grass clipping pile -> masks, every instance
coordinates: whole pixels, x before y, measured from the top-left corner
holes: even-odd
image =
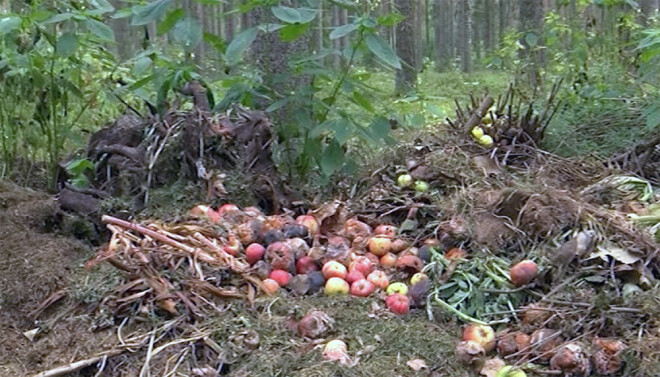
[[[516,105],[512,89],[496,102],[486,96],[459,110],[450,133],[437,140],[428,135],[392,154],[406,159],[390,161],[354,187],[350,199],[326,204],[308,212],[267,215],[252,207],[241,209],[230,203],[216,209],[201,204],[191,210],[189,217],[166,222],[149,221],[138,224],[104,216],[113,238],[87,266],[108,262],[121,271],[125,280],[102,299],[99,309],[117,327],[121,345],[97,356],[60,368],[59,372],[89,367],[99,372],[114,365],[106,358],[134,351],[140,358],[140,374],[213,376],[220,375],[378,375],[385,369],[401,375],[443,375],[460,372],[459,364],[485,376],[566,375],[660,375],[660,298],[658,252],[658,194],[647,181],[607,169],[601,161],[561,159],[536,148],[555,109],[551,96],[540,116],[535,116],[530,107]],[[123,336],[123,329],[135,323],[152,324],[150,330]],[[461,335],[446,332],[462,323]]]

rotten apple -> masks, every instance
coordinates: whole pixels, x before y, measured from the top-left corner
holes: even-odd
[[[369,239],[367,246],[368,251],[377,256],[381,257],[391,251],[391,245],[392,241],[390,237],[383,235],[378,235]]]
[[[313,237],[314,236],[320,233],[320,226],[318,222],[314,216],[308,215],[301,215],[296,218],[296,223],[304,226],[307,228],[309,236]]]
[[[270,278],[266,278],[268,279],[264,279],[262,283],[264,292],[269,295],[271,295],[275,293],[280,287],[280,286],[277,281],[274,280]]]
[[[389,284],[389,279],[386,274],[382,271],[378,270],[376,270],[372,272],[367,276],[367,280],[368,280],[373,283],[376,287],[382,289],[386,289]]]
[[[304,256],[300,258],[299,258],[296,263],[296,272],[299,274],[307,274],[313,271],[317,271],[319,268],[315,261],[310,257],[308,256]]]
[[[325,278],[328,279],[335,277],[342,279],[346,278],[347,272],[346,267],[342,264],[336,261],[328,261],[323,265],[322,272]]]
[[[374,284],[368,280],[363,278],[352,283],[350,287],[350,293],[355,296],[362,297],[366,297],[370,295],[376,288]]]
[[[261,245],[257,243],[251,243],[245,250],[245,257],[250,265],[254,265],[258,261],[262,259],[265,252],[265,248]]]
[[[493,350],[496,344],[496,340],[495,333],[492,327],[486,325],[476,324],[468,324],[463,328],[462,335],[462,340],[467,341],[471,340],[481,345],[486,352]]]
[[[330,277],[326,282],[324,291],[326,295],[345,295],[349,293],[350,287],[348,283],[344,280],[338,277]]]
[[[396,293],[391,295],[387,296],[386,300],[386,304],[389,310],[394,313],[399,315],[405,314],[409,312],[409,301],[408,297],[400,293]]]

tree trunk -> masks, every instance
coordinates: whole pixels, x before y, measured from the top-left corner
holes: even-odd
[[[540,85],[539,69],[542,63],[541,49],[539,47],[542,42],[543,16],[543,5],[542,0],[529,0],[521,3],[519,13],[520,27],[519,31],[523,34],[519,43],[524,47],[521,51],[521,57],[526,59],[526,66],[525,70],[529,79],[529,83],[534,89]],[[533,45],[528,42],[536,40]]]
[[[309,53],[310,39],[309,32],[292,41],[286,42],[281,41],[277,32],[264,33],[260,32],[251,47],[249,54],[250,59],[263,74],[264,85],[277,93],[287,93],[298,92],[305,89],[310,83],[310,77],[291,72],[288,68],[291,60],[301,57]],[[275,17],[271,14],[269,7],[255,7],[249,13],[249,24],[256,25],[271,23],[276,23]],[[284,106],[274,114],[274,124],[284,124],[293,117],[296,110],[290,106]],[[294,0],[280,2],[283,6],[298,7],[300,2]],[[258,107],[266,107],[269,103],[260,103]]]
[[[446,70],[451,58],[451,53],[450,30],[452,21],[450,12],[449,11],[449,4],[450,0],[436,0],[434,7],[434,47],[436,62],[436,68],[438,71],[442,71]]]
[[[654,16],[658,9],[659,3],[658,5],[658,0],[639,0],[639,7],[640,11],[638,14],[638,22],[644,26],[648,26],[650,18]]]
[[[414,89],[417,80],[416,43],[415,13],[414,0],[397,0],[396,4],[398,11],[404,18],[396,27],[396,53],[401,58],[402,69],[396,70],[395,81],[396,92],[399,94],[405,94]]]
[[[493,31],[493,20],[494,16],[493,7],[493,0],[484,0],[483,17],[484,27],[483,34],[484,48],[487,54],[492,48],[494,38]]]
[[[499,39],[501,42],[506,32],[506,30],[509,26],[509,11],[508,0],[499,0],[498,9],[498,19]]]
[[[340,26],[341,17],[340,13],[341,11],[339,7],[335,5],[332,10],[332,17],[331,24],[333,28]],[[339,68],[341,64],[341,57],[337,55],[332,55],[333,63],[334,67]],[[337,50],[341,50],[341,39],[333,39],[332,42],[333,48]]]
[[[482,30],[481,26],[483,22],[482,15],[482,10],[483,2],[480,0],[478,0],[473,3],[474,5],[472,9],[471,20],[472,33],[471,36],[472,48],[475,53],[476,59],[479,60],[481,59],[481,40],[483,39]]]
[[[225,29],[225,37],[227,41],[231,41],[234,35],[235,31],[235,14],[230,12],[236,8],[234,6],[236,1],[232,0],[227,0],[224,5],[225,15],[224,19]]]
[[[458,51],[461,61],[461,68],[463,72],[470,72],[472,68],[472,65],[470,49],[470,13],[469,0],[458,0],[457,8],[457,18],[458,22],[457,29],[457,39]]]

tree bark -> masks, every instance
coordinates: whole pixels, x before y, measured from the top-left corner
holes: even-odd
[[[457,17],[458,21],[457,34],[457,39],[458,51],[461,61],[461,70],[466,73],[471,71],[472,67],[470,48],[470,13],[469,0],[458,0],[457,9],[458,7]]]
[[[476,59],[479,60],[481,59],[481,42],[483,38],[483,34],[481,26],[483,22],[482,15],[483,15],[482,10],[483,3],[482,0],[476,0],[473,4],[471,15],[471,25],[472,31],[471,38],[472,48],[475,54]]]
[[[501,41],[505,34],[508,27],[508,3],[507,5],[508,0],[499,0],[498,9],[498,18],[499,40]]]
[[[291,72],[289,68],[290,61],[309,53],[310,35],[306,33],[293,41],[285,42],[281,41],[277,32],[264,33],[260,32],[252,45],[249,53],[250,59],[259,71],[263,72],[264,85],[274,92],[279,94],[297,92],[305,89],[310,83],[310,77]],[[249,12],[249,24],[256,25],[271,23],[276,23],[275,17],[271,14],[269,7],[256,7]],[[285,106],[274,113],[274,123],[284,124],[293,117],[296,110],[290,106]],[[298,7],[300,2],[296,0],[280,1],[283,6]],[[260,107],[270,105],[261,102]]]
[[[529,84],[534,88],[540,85],[539,70],[543,60],[542,51],[539,47],[542,43],[543,17],[543,4],[542,0],[528,0],[521,2],[519,13],[520,26],[519,30],[522,34],[520,42],[524,48],[521,50],[521,54],[527,63],[525,69],[529,80]],[[527,42],[533,40],[532,33],[536,38],[536,42],[533,46]]]
[[[395,81],[396,92],[399,94],[405,94],[414,89],[417,78],[417,65],[416,40],[415,13],[414,0],[398,0],[396,4],[398,11],[405,19],[396,25],[396,53],[401,58],[402,69],[396,70]]]
[[[658,0],[639,0],[639,5],[638,22],[644,26],[648,26],[649,22],[649,18],[653,17],[653,15],[657,12],[658,8]]]
[[[234,4],[235,4],[234,0],[227,0],[224,5],[225,15],[223,20],[225,25],[225,37],[227,41],[231,41],[234,35],[235,31],[235,14],[230,12],[235,9]]]
[[[434,50],[435,54],[436,70],[441,71],[446,70],[451,58],[451,50],[450,31],[452,20],[449,8],[449,0],[436,0],[434,7]]]
[[[493,20],[494,16],[493,7],[493,0],[484,0],[483,16],[484,28],[483,32],[484,32],[483,38],[484,44],[484,48],[487,54],[492,48],[494,38],[493,31]]]

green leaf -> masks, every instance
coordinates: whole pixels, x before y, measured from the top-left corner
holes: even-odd
[[[234,37],[231,42],[227,47],[225,54],[225,59],[228,65],[234,65],[241,61],[244,53],[249,46],[253,43],[257,36],[258,32],[258,28],[252,27],[241,32]]]
[[[106,0],[90,0],[89,2],[92,6],[98,10],[102,11],[104,13],[112,12],[115,8]]]
[[[328,121],[327,128],[333,131],[334,138],[340,145],[344,145],[351,137],[352,123],[348,119],[343,118],[335,120]]]
[[[131,25],[136,26],[145,25],[158,20],[166,11],[173,1],[174,0],[156,0],[146,5],[137,7],[135,13],[131,22]]]
[[[225,1],[221,0],[192,0],[200,4],[207,5],[219,5],[223,3]]]
[[[203,37],[204,42],[214,48],[217,52],[222,53],[224,53],[227,46],[225,40],[224,40],[220,37],[214,34],[209,33],[205,33],[204,32]]]
[[[646,130],[651,131],[660,126],[660,105],[654,105],[656,106],[651,106],[643,111],[646,121]]]
[[[74,54],[77,48],[78,44],[78,39],[76,35],[69,32],[70,33],[65,33],[60,36],[57,40],[56,45],[56,51],[57,55],[67,58]]]
[[[94,163],[89,160],[84,158],[81,158],[70,161],[65,165],[65,169],[68,173],[76,175],[83,174],[87,170],[94,170]]]
[[[284,22],[291,24],[298,23],[302,22],[302,16],[298,10],[294,8],[283,6],[275,6],[271,8],[271,11],[275,17]]]
[[[344,153],[341,147],[337,142],[333,140],[324,150],[321,157],[320,166],[322,172],[327,176],[331,175],[340,168],[343,162]]]
[[[538,36],[535,34],[530,32],[525,35],[525,41],[528,46],[534,46],[537,44],[538,40]]]
[[[172,31],[174,42],[182,46],[187,50],[192,50],[202,41],[203,35],[203,31],[201,26],[195,18],[189,16],[179,20]]]
[[[303,8],[299,9],[298,10],[301,16],[301,23],[308,23],[312,21],[317,17],[318,11],[315,9],[301,9]]]
[[[180,8],[171,11],[167,14],[163,21],[159,22],[156,29],[158,35],[162,35],[166,33],[185,15],[185,11]]]
[[[402,67],[399,59],[392,49],[390,45],[381,37],[375,34],[370,34],[365,37],[365,42],[370,51],[388,65],[397,69],[401,69]]]
[[[104,41],[113,42],[115,41],[115,37],[114,32],[111,27],[110,27],[105,24],[94,19],[89,18],[85,22],[87,27],[90,32],[100,39]]]
[[[132,74],[135,76],[140,76],[150,67],[152,63],[152,59],[146,56],[145,56],[136,60],[132,68]]]
[[[375,110],[367,98],[365,98],[362,94],[357,91],[353,91],[353,99],[356,104],[368,111],[373,113]]]
[[[349,34],[358,28],[358,25],[351,23],[352,24],[348,24],[337,27],[333,29],[329,36],[330,39],[333,40],[343,37]]]
[[[12,16],[8,17],[7,17],[0,19],[0,35],[9,33],[19,28],[21,24],[21,20],[20,17]]]
[[[48,24],[60,22],[67,20],[73,17],[73,13],[59,13],[61,14],[56,14],[53,16],[42,22],[41,24],[45,25]]]
[[[377,18],[377,24],[384,26],[390,27],[394,26],[406,18],[399,13],[397,12],[392,12],[387,14],[386,14]]]
[[[308,28],[310,24],[289,24],[280,29],[278,33],[281,40],[285,42],[289,42],[294,40],[303,35]]]

